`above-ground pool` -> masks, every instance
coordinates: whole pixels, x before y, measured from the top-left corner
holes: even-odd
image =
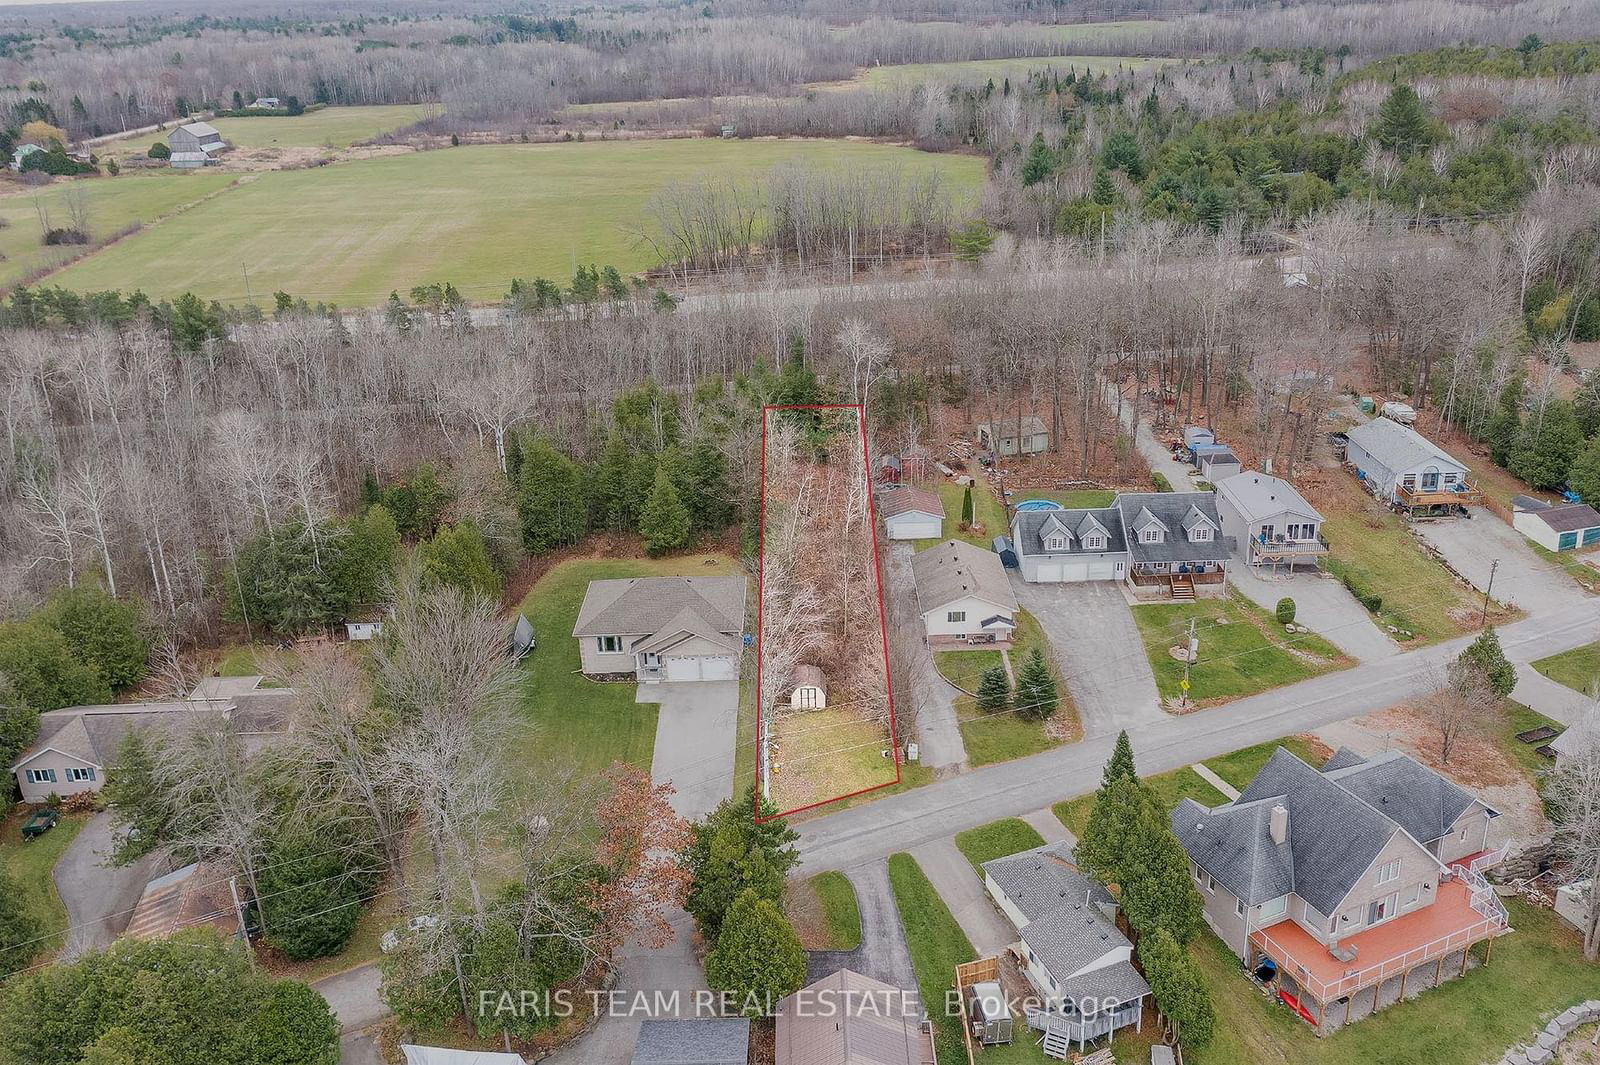
[[[1016,504],[1015,509],[1019,511],[1037,511],[1066,509],[1060,504],[1049,500],[1031,499]]]

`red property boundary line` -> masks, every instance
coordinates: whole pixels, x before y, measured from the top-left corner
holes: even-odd
[[[863,404],[815,404],[811,405],[766,405],[762,407],[763,421],[761,446],[760,505],[758,535],[758,602],[756,644],[756,779],[754,783],[753,817],[757,824],[817,808],[897,785],[901,782],[902,766],[897,732],[892,675],[890,671],[885,603],[876,525],[875,501],[872,490],[872,472]],[[868,530],[872,548],[874,582],[877,596],[881,642],[889,717],[889,740],[895,771],[893,780],[763,817],[761,811],[762,726],[761,685],[763,617],[764,611],[764,539],[766,512],[766,471],[768,426],[771,411],[852,410],[856,415],[863,456],[868,507]]]

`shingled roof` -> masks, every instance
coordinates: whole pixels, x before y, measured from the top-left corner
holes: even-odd
[[[652,577],[593,581],[588,586],[573,632],[574,637],[609,635],[653,635],[681,618],[685,609],[697,616],[703,628],[720,633],[742,632],[746,583],[743,577]]]
[[[746,1018],[705,1018],[644,1020],[635,1044],[631,1065],[745,1065],[749,1057],[750,1021]]]
[[[943,502],[937,494],[926,490],[908,486],[903,486],[880,492],[877,503],[877,510],[880,517],[887,518],[908,513],[921,513],[942,518],[946,516]]]
[[[951,540],[915,554],[911,563],[919,609],[923,614],[972,595],[1005,610],[1017,611],[1018,604],[1002,563],[994,552],[961,541]]]
[[[1464,465],[1415,430],[1389,418],[1380,416],[1347,431],[1348,442],[1355,444],[1394,473],[1399,473],[1428,460],[1442,461],[1462,471],[1467,470]]]
[[[1429,844],[1448,834],[1459,817],[1478,800],[1465,790],[1400,751],[1389,751],[1357,763],[1322,769],[1325,775],[1399,825],[1422,844]]]
[[[130,732],[188,725],[204,716],[226,714],[231,704],[221,701],[182,700],[178,701],[83,706],[50,711],[40,715],[39,731],[33,745],[18,758],[11,772],[47,749],[92,766],[105,768],[111,764],[124,737]]]
[[[1130,530],[1138,527],[1138,519],[1147,512],[1167,529],[1166,537],[1158,543],[1146,543],[1131,535],[1126,537],[1129,554],[1134,562],[1217,562],[1227,560],[1232,552],[1232,538],[1215,535],[1207,541],[1192,541],[1179,531],[1193,526],[1185,523],[1191,519],[1190,509],[1197,510],[1213,529],[1221,530],[1221,522],[1212,492],[1161,493],[1120,493],[1112,503],[1122,515],[1125,527]]]

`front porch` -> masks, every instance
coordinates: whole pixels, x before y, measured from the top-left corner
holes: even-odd
[[[1143,600],[1169,599],[1183,601],[1198,598],[1220,598],[1226,594],[1226,569],[1219,565],[1186,566],[1176,571],[1135,564],[1129,571],[1128,582],[1136,599]]]
[[[989,632],[960,635],[933,635],[926,637],[927,647],[933,651],[957,651],[978,649],[999,651],[1012,649],[1013,645],[1010,629],[1003,632]]]
[[[1270,568],[1274,570],[1302,565],[1316,566],[1320,558],[1329,553],[1329,542],[1319,533],[1314,539],[1308,540],[1277,537],[1264,540],[1255,538],[1250,539],[1248,560],[1251,566],[1259,569]]]
[[[1395,494],[1396,504],[1410,509],[1430,509],[1434,507],[1445,507],[1478,505],[1483,502],[1483,494],[1477,485],[1469,480],[1447,483],[1424,483],[1418,486],[1409,486],[1403,482],[1397,486]]]
[[[1470,963],[1470,947],[1509,930],[1508,916],[1481,876],[1462,874],[1440,881],[1433,903],[1340,940],[1337,948],[1351,960],[1343,961],[1292,919],[1250,933],[1250,969],[1256,972],[1263,959],[1270,959],[1277,967],[1278,990],[1303,1007],[1303,1017],[1323,1032],[1364,1017],[1411,994],[1464,974]]]

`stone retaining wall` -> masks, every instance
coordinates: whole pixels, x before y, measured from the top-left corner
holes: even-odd
[[[1600,1020],[1600,1000],[1590,1000],[1565,1011],[1549,1022],[1538,1034],[1532,1043],[1514,1048],[1503,1056],[1500,1065],[1546,1065],[1554,1059],[1561,1042],[1581,1026]]]

